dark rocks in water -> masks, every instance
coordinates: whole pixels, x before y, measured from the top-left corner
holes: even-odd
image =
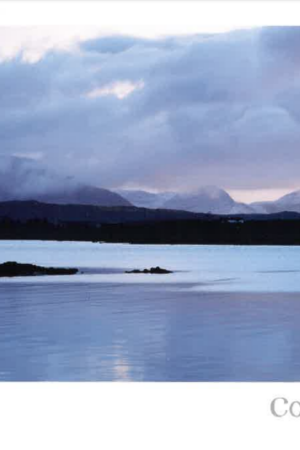
[[[159,267],[159,266],[155,267],[151,267],[150,269],[139,270],[137,269],[130,271],[125,271],[125,273],[134,274],[166,274],[173,273],[173,272]]]
[[[78,273],[78,269],[74,268],[65,268],[43,267],[31,264],[22,264],[15,262],[7,262],[0,265],[0,277],[28,276],[49,275],[70,275]]]

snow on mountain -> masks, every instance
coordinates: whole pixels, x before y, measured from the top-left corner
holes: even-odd
[[[214,186],[204,186],[196,191],[185,193],[164,192],[156,194],[145,191],[141,191],[119,190],[118,192],[136,206],[152,208],[157,208],[183,210],[194,212],[199,212],[221,214],[242,214],[253,213],[253,209],[249,206],[242,203],[235,202],[228,193],[224,190]]]
[[[300,191],[298,190],[285,195],[277,200],[273,201],[263,202],[256,202],[251,204],[250,206],[255,209],[256,212],[261,213],[274,213],[286,211],[296,212],[300,212]]]
[[[188,193],[177,194],[169,200],[164,203],[163,207],[170,209],[179,209],[186,210],[194,212],[217,213],[225,213],[229,210],[234,206],[234,200],[223,190],[213,186],[205,186],[194,192]]]
[[[173,209],[183,209],[188,211],[218,214],[245,214],[253,212],[252,208],[242,203],[235,202],[229,194],[223,189],[213,186],[204,186],[194,192],[190,193],[178,194],[168,201],[164,203],[163,207]]]
[[[279,199],[275,202],[277,208],[280,208],[281,211],[286,210],[284,211],[289,211],[300,212],[300,191],[298,190],[285,195]]]
[[[175,195],[175,193],[171,192],[153,193],[141,190],[126,190],[120,189],[115,191],[134,205],[140,207],[150,208],[155,209],[162,208],[164,203]]]

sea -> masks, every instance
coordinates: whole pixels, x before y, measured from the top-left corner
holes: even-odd
[[[81,242],[19,241],[0,241],[0,263],[11,261],[57,267],[75,267],[80,270],[76,275],[0,278],[0,381],[177,381],[181,382],[220,381],[300,381],[300,247],[295,246],[165,245],[140,245]],[[172,270],[171,274],[129,274],[124,271],[156,267]]]

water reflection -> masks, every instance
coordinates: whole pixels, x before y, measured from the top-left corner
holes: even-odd
[[[43,380],[196,381],[249,381],[272,380],[285,381],[300,380],[300,330],[299,326],[300,294],[242,293],[222,293],[191,291],[187,285],[172,288],[161,285],[115,285],[107,284],[77,285],[56,283],[39,285],[11,283],[0,287],[0,380]]]

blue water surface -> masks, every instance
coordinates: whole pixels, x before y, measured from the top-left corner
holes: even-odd
[[[31,241],[0,241],[0,262],[13,261],[33,263],[42,265],[81,268],[78,275],[69,276],[0,278],[0,380],[116,381],[300,381],[300,248],[273,246],[192,246],[109,244]],[[167,275],[124,274],[125,270],[136,268],[141,269],[157,265],[175,271]]]

